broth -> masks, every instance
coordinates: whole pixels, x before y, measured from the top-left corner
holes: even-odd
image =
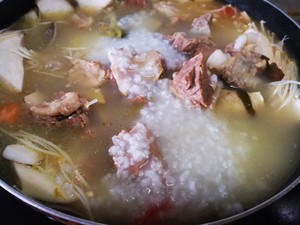
[[[44,18],[32,27],[24,29],[23,47],[34,52],[27,51],[30,57],[24,57],[24,65],[25,71],[23,89],[20,93],[6,87],[6,83],[2,82],[0,92],[0,106],[12,102],[20,106],[20,114],[17,121],[12,123],[1,122],[0,145],[2,151],[9,145],[17,143],[15,132],[22,130],[42,138],[58,146],[63,152],[57,159],[46,156],[30,169],[45,164],[45,174],[60,174],[49,179],[62,186],[63,173],[67,174],[66,182],[74,189],[69,200],[60,202],[54,197],[53,201],[47,201],[41,196],[31,196],[51,206],[82,217],[109,224],[184,224],[208,222],[236,214],[252,207],[265,200],[282,188],[299,165],[299,153],[297,136],[299,117],[297,113],[296,98],[280,109],[280,104],[285,102],[279,95],[271,96],[275,88],[265,81],[258,91],[247,91],[263,94],[263,106],[257,106],[255,116],[250,116],[242,103],[235,104],[234,92],[230,88],[229,97],[234,97],[222,105],[219,101],[223,95],[215,93],[227,90],[227,85],[219,76],[217,84],[212,82],[210,86],[217,86],[211,105],[207,107],[195,107],[192,101],[177,96],[170,88],[183,63],[194,57],[193,53],[179,52],[165,37],[179,31],[187,34],[189,38],[197,37],[197,33],[192,32],[190,28],[194,18],[213,11],[214,17],[210,23],[211,37],[214,49],[223,49],[242,35],[251,27],[269,38],[273,35],[259,28],[260,23],[250,20],[246,15],[229,7],[224,15],[217,10],[223,7],[219,2],[208,1],[188,1],[169,3],[171,18],[154,6],[161,1],[152,1],[144,6],[137,5],[136,1],[115,1],[97,14],[82,13],[88,18],[92,18],[92,24],[80,29],[71,18],[75,14],[81,15],[80,6],[75,7],[72,15],[67,15],[63,20],[53,21]],[[85,123],[73,126],[62,123],[69,115],[58,115],[54,123],[44,120],[43,116],[35,116],[30,107],[24,100],[31,93],[41,93],[42,102],[50,101],[54,94],[63,91],[63,93],[75,92],[91,101],[87,112],[83,111],[89,120]],[[123,65],[114,70],[114,60],[119,60],[121,56],[114,58],[114,54],[121,54],[120,49],[125,52],[125,46],[133,46],[136,52],[131,63],[143,68],[146,74],[148,70],[144,53],[156,49],[164,61],[164,75],[157,80],[148,82],[149,77],[132,85],[126,94],[122,93],[116,73],[130,71],[126,66],[126,58]],[[146,161],[141,161],[118,174],[121,166],[135,157],[133,153],[125,153],[123,162],[117,161],[120,153],[115,149],[123,146],[118,141],[129,138],[125,145],[132,142],[131,138],[144,141],[142,131],[127,133],[126,132],[142,123],[152,136],[159,153],[147,150],[150,155]],[[108,75],[100,85],[92,86],[80,77],[70,81],[71,70],[79,59],[99,63]],[[0,157],[1,179],[29,194],[22,186],[23,178],[18,176],[11,161]],[[297,80],[297,69],[292,59],[282,50],[282,61],[295,69],[294,74],[285,66],[279,65],[278,57],[276,62],[285,75],[285,79]],[[64,172],[50,165],[60,165],[61,161],[71,167]],[[78,174],[68,175],[69,171],[79,173],[89,185],[81,181]],[[137,141],[133,145],[143,149],[145,143]],[[9,29],[22,29],[20,21]],[[93,99],[98,99],[97,103],[91,103]],[[270,38],[274,44],[278,40]],[[76,110],[75,115],[83,112]],[[139,90],[142,96],[136,96]],[[150,70],[156,66],[150,65]],[[125,134],[121,137],[122,129]]]

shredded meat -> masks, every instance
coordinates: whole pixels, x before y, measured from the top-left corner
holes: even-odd
[[[193,104],[199,107],[206,108],[212,103],[212,97],[214,93],[214,90],[212,86],[210,76],[205,71],[203,61],[203,57],[202,53],[198,54],[185,63],[182,68],[174,78],[170,87],[172,92],[177,96],[183,99],[187,98],[190,99]]]
[[[59,92],[61,93],[57,93],[53,100],[49,102],[44,102],[41,104],[30,106],[30,110],[34,118],[38,121],[43,123],[60,125],[63,124],[67,124],[73,126],[79,126],[83,127],[88,121],[87,115],[83,112],[85,111],[84,106],[87,102],[87,100],[79,96],[79,94],[75,92],[71,92],[63,93]]]
[[[69,83],[72,84],[77,84],[88,87],[98,87],[102,84],[104,83],[106,76],[106,72],[102,66],[102,65],[96,62],[89,61],[81,59],[77,59],[73,61],[73,66],[69,71]]]

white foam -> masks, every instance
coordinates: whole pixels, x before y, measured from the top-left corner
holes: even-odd
[[[112,48],[122,48],[126,46],[133,46],[136,51],[140,54],[148,51],[155,50],[159,52],[164,60],[168,69],[174,69],[181,65],[186,60],[185,56],[180,53],[173,48],[168,41],[164,39],[163,35],[153,32],[148,31],[144,29],[138,29],[131,32],[125,37],[121,39],[105,37],[101,37],[95,41],[96,44],[90,47],[87,54],[87,60],[97,61],[105,65],[109,65],[108,55],[108,51]]]

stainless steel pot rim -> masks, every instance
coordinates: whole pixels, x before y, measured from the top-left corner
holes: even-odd
[[[74,216],[68,214],[49,207],[36,200],[29,197],[25,195],[19,190],[7,184],[7,183],[0,179],[0,187],[1,187],[20,200],[25,203],[32,207],[40,213],[43,213],[50,219],[64,223],[68,223],[72,222],[76,224],[85,225],[109,225],[99,222],[95,222],[90,220],[84,219]],[[286,187],[270,198],[263,202],[249,209],[242,212],[229,217],[214,221],[202,224],[203,225],[217,225],[226,224],[246,217],[260,210],[273,203],[288,193],[300,183],[300,176],[291,183]]]

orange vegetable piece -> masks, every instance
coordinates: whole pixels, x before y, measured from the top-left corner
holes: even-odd
[[[2,105],[0,105],[0,124],[8,123],[9,124],[17,122],[17,121],[19,117],[21,108],[19,104],[15,103],[6,103]]]
[[[230,18],[238,14],[238,11],[233,7],[229,5],[225,6],[219,9],[215,10],[216,13],[223,17],[227,17]]]

